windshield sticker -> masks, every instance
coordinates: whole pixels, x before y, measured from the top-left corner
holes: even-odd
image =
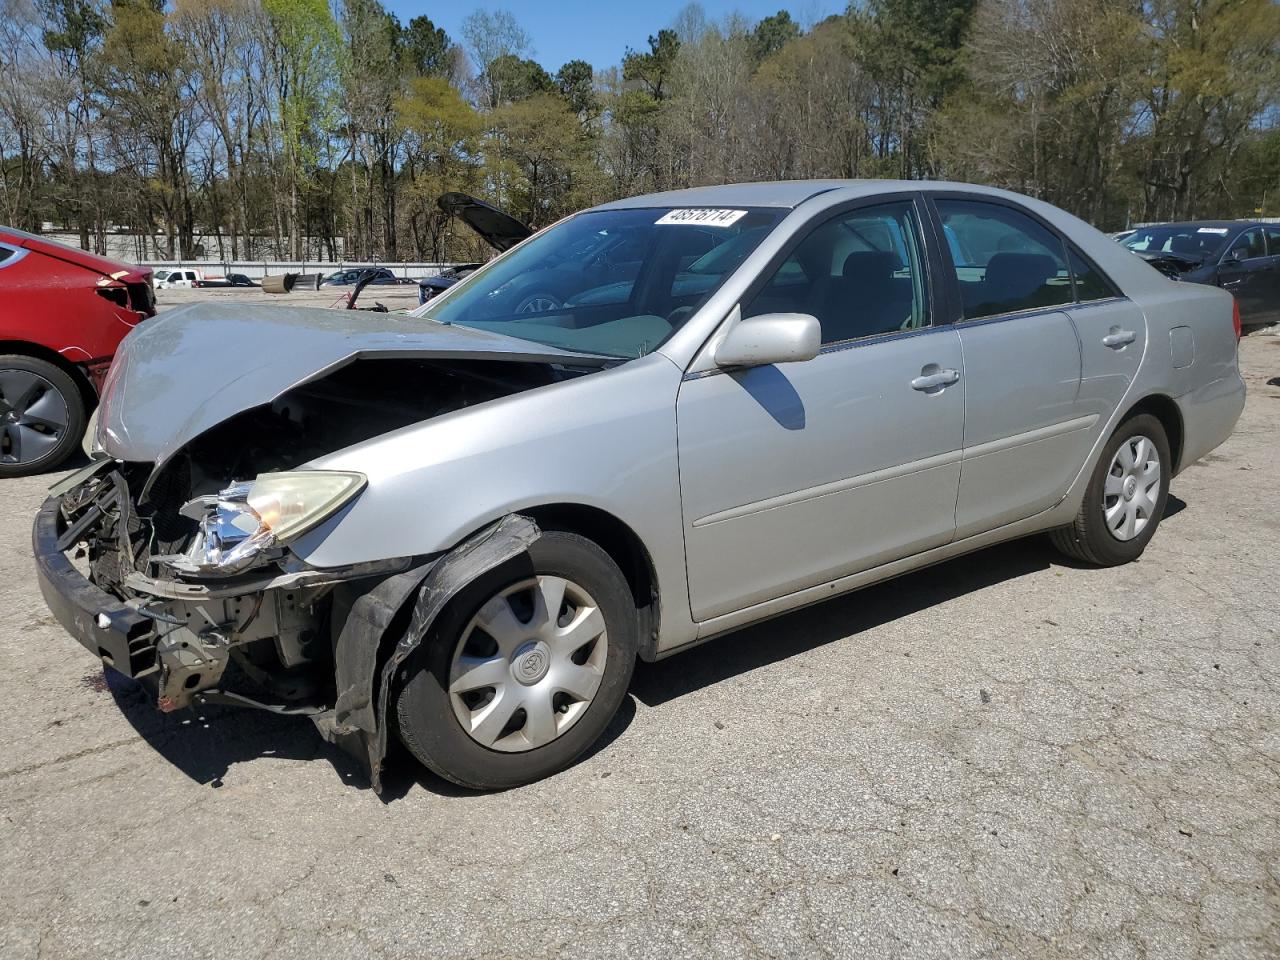
[[[1225,235],[1229,232],[1227,228],[1220,228],[1202,227],[1197,230],[1198,233],[1220,235]]]
[[[719,227],[728,227],[747,214],[747,210],[686,208],[669,211],[656,221],[654,225],[697,225]]]

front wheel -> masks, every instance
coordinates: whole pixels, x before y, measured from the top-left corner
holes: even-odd
[[[602,734],[623,700],[632,675],[639,639],[639,620],[628,584],[612,558],[596,544],[571,532],[547,531],[529,547],[528,553],[478,578],[457,596],[403,670],[396,708],[400,737],[410,752],[432,771],[456,784],[475,789],[502,789],[536,781],[566,768]]]
[[[1160,421],[1150,414],[1138,414],[1121,423],[1104,448],[1091,478],[1075,522],[1051,533],[1052,542],[1061,552],[1075,559],[1102,566],[1113,566],[1131,561],[1140,556],[1154,535],[1165,508],[1173,465],[1166,433]]]
[[[74,380],[62,369],[44,360],[23,355],[0,355],[0,478],[23,476],[55,468],[81,447],[86,425],[86,411],[83,397]]]

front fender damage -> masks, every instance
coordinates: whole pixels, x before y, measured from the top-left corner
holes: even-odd
[[[333,708],[311,717],[322,736],[353,754],[367,769],[374,792],[382,793],[382,763],[387,752],[389,699],[396,671],[416,650],[448,603],[469,583],[485,573],[523,554],[541,534],[535,521],[522,515],[509,514],[439,557],[383,580],[375,587],[355,598],[334,646],[336,694]],[[407,617],[407,624],[388,655],[386,645]]]

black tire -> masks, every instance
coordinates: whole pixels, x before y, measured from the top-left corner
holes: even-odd
[[[506,789],[540,780],[568,767],[601,736],[623,701],[633,673],[639,642],[639,620],[632,594],[621,571],[606,552],[590,540],[569,532],[545,531],[525,555],[497,568],[468,585],[438,618],[434,628],[402,670],[398,692],[394,695],[399,736],[406,747],[427,769],[460,786],[480,790]],[[579,719],[550,743],[522,752],[506,752],[488,748],[470,737],[457,718],[447,691],[450,667],[463,631],[482,605],[501,590],[536,575],[563,577],[582,586],[595,600],[604,618],[608,647],[600,687]]]
[[[0,478],[25,476],[54,469],[75,453],[80,451],[85,432],[87,415],[83,394],[74,379],[62,369],[44,360],[20,354],[0,355]],[[25,412],[51,391],[55,396],[46,398],[46,405],[55,408],[61,418],[62,410],[57,401],[65,407],[65,423],[56,431],[41,424],[20,423]],[[3,382],[7,371],[14,381],[38,384],[43,381],[42,391],[29,403],[27,397],[3,397]],[[32,456],[32,438],[39,442],[38,452]],[[52,443],[42,440],[43,435],[57,439]],[[24,450],[22,439],[25,435],[28,441]],[[14,404],[21,404],[21,410],[12,409]],[[13,446],[17,440],[16,454]]]
[[[1078,513],[1072,524],[1051,532],[1050,537],[1055,547],[1068,557],[1097,566],[1115,566],[1137,559],[1143,552],[1155,533],[1165,509],[1173,466],[1166,432],[1159,419],[1149,414],[1138,414],[1127,419],[1119,425],[1105,446],[1093,472]],[[1156,446],[1160,467],[1160,485],[1152,515],[1142,530],[1130,540],[1119,540],[1108,528],[1104,517],[1103,494],[1112,462],[1121,446],[1133,437],[1146,436]]]

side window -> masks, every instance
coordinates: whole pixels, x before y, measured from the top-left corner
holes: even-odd
[[[1111,284],[1097,269],[1093,267],[1075,250],[1071,249],[1068,254],[1075,290],[1075,299],[1080,302],[1098,300],[1116,296],[1116,293]]]
[[[10,258],[14,253],[14,249],[1,245],[0,246],[0,263],[2,263]]]
[[[1269,226],[1265,228],[1268,254],[1274,257],[1280,256],[1280,225],[1275,226]]]
[[[1074,299],[1071,276],[1068,270],[1061,240],[1030,217],[1006,206],[978,201],[942,199],[936,203],[953,261],[966,319],[974,319],[1022,310],[1072,303]]]
[[[1253,259],[1267,256],[1262,229],[1251,229],[1240,236],[1233,242],[1228,252],[1228,258],[1245,259]]]
[[[918,225],[913,203],[905,201],[858,209],[832,219],[814,228],[784,261],[742,312],[747,317],[776,312],[808,313],[820,320],[824,345],[925,326],[928,322],[923,256]]]

